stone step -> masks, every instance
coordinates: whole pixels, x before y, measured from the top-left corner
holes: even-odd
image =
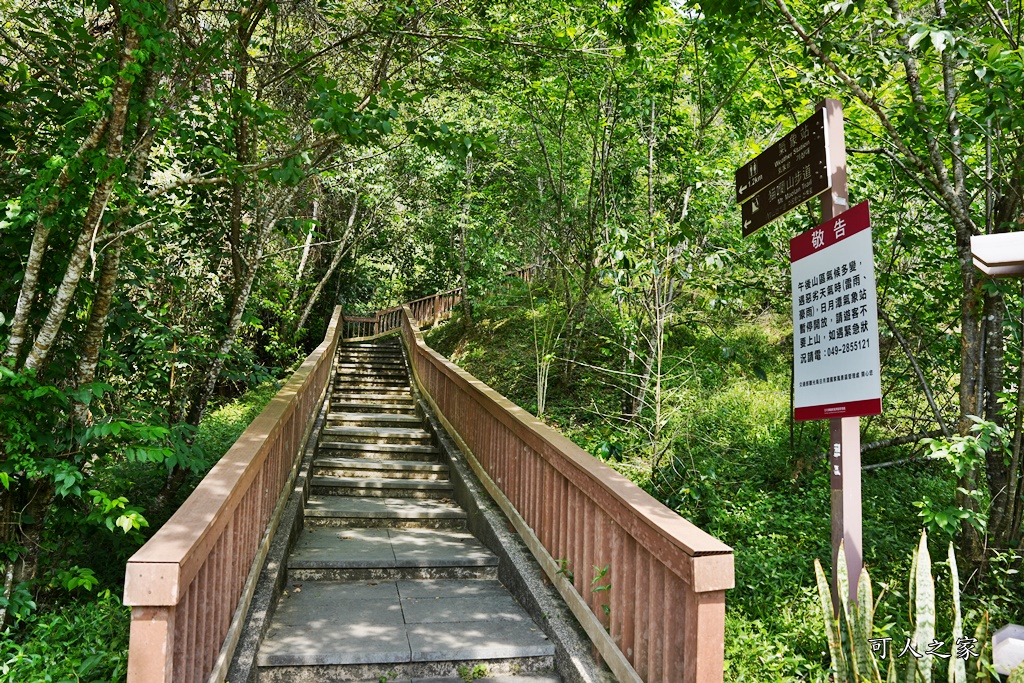
[[[404,372],[392,372],[370,369],[343,369],[335,373],[335,381],[344,380],[355,380],[362,381],[371,380],[395,382],[408,384],[408,375]]]
[[[388,427],[356,426],[326,426],[321,431],[320,442],[327,442],[337,441],[362,443],[431,445],[433,438],[431,434],[422,428]]]
[[[351,391],[340,386],[333,387],[331,402],[344,402],[349,401],[363,403],[383,402],[394,403],[414,403],[410,384],[407,383],[399,387],[379,387],[361,388]]]
[[[399,375],[388,375],[372,373],[337,373],[335,380],[336,383],[346,382],[364,384],[380,384],[409,385],[408,376],[403,373]]]
[[[338,377],[334,382],[334,386],[335,390],[341,391],[351,387],[359,389],[369,389],[373,390],[380,389],[384,391],[405,391],[410,388],[409,379],[405,378],[378,377],[375,375],[369,375],[365,377]]]
[[[515,670],[510,674],[496,674],[491,670],[487,670],[487,675],[480,679],[480,683],[562,683],[562,678],[557,674],[524,674],[519,670]],[[449,676],[442,677],[432,676],[425,678],[389,678],[386,683],[461,683],[465,681],[465,672],[471,672],[472,667],[467,667],[459,672],[459,676],[453,678]],[[380,679],[374,679],[363,683],[380,683]]]
[[[337,348],[344,349],[350,349],[354,348],[361,349],[400,349],[401,347],[400,343],[396,342],[378,342],[365,341],[361,342],[342,342]]]
[[[321,527],[304,529],[288,559],[289,582],[329,580],[392,580],[416,578],[440,579],[496,578],[497,557],[468,532],[459,530],[363,528],[337,529]]]
[[[394,362],[340,362],[335,365],[336,372],[356,372],[361,371],[376,372],[380,371],[384,372],[406,374],[406,369],[404,363]]]
[[[321,680],[358,680],[380,676],[381,664],[390,673],[411,678],[429,676],[456,677],[460,667],[471,668],[480,662],[489,674],[539,672],[553,668],[554,646],[498,580],[417,580],[375,582],[313,581],[287,586],[291,590],[281,597],[257,657],[260,681],[296,680],[297,671],[282,670],[303,667],[331,668],[316,674],[325,675]]]
[[[352,681],[359,683],[380,683],[385,679],[390,683],[462,683],[473,676],[472,672],[480,667],[488,672],[486,676],[479,679],[481,683],[560,683],[562,679],[553,673],[555,665],[553,657],[530,657],[487,660],[465,660],[450,662],[422,662],[379,664],[305,666],[301,665],[258,667],[254,683],[337,683]]]
[[[313,461],[313,476],[324,476],[348,478],[380,478],[426,480],[447,480],[449,467],[445,464],[407,460],[389,460],[335,457],[320,457]]]
[[[529,674],[522,675],[519,671],[506,675],[502,674],[492,675],[490,669],[487,676],[479,679],[483,683],[562,683],[562,678],[555,673]],[[466,680],[463,676],[451,677],[432,677],[400,678],[388,678],[388,683],[459,683]],[[372,679],[358,683],[380,683],[380,679]],[[467,666],[465,672],[472,668]]]
[[[380,413],[395,414],[416,415],[417,413],[415,406],[410,395],[408,402],[403,402],[384,403],[374,402],[348,402],[332,401],[330,407],[332,411],[344,413]]]
[[[440,454],[436,447],[413,444],[379,444],[336,441],[338,442],[323,442],[318,445],[319,453],[325,457],[336,457],[381,460],[402,460],[422,462],[428,461],[437,462]]]
[[[406,367],[404,359],[400,357],[382,356],[341,356],[336,359],[336,368],[344,368],[349,367],[379,369],[394,371],[405,371]]]
[[[376,385],[370,387],[337,385],[333,388],[332,401],[340,401],[355,400],[359,401],[378,400],[385,400],[389,402],[401,398],[412,398],[411,387],[407,384],[400,387],[391,387]]]
[[[304,507],[304,527],[377,528],[418,528],[441,529],[465,529],[467,515],[459,506],[443,500],[395,498],[320,496],[313,495],[307,500]]]
[[[397,349],[368,349],[342,348],[337,355],[338,359],[355,358],[386,359],[402,359],[403,355],[401,351]]]
[[[405,376],[407,373],[404,363],[386,363],[374,362],[370,363],[356,362],[341,362],[336,365],[336,374],[355,373],[379,373]]]
[[[422,419],[415,415],[372,412],[329,412],[326,417],[327,425],[332,426],[342,423],[355,426],[392,426],[397,427],[422,425]]]
[[[404,479],[383,477],[342,477],[321,475],[310,477],[310,491],[316,495],[339,496],[429,499],[449,499],[455,487],[447,480]]]

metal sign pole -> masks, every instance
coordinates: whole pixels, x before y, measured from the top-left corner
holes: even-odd
[[[834,610],[839,613],[838,557],[840,542],[844,543],[845,557],[849,575],[849,596],[851,603],[856,601],[858,579],[863,565],[860,439],[860,417],[830,419],[830,448],[828,453],[831,488],[832,565],[832,594]],[[826,99],[818,108],[825,107],[827,114],[829,157],[829,173],[832,179],[831,188],[821,196],[822,222],[826,221],[847,210],[849,206],[847,180],[846,153],[842,107],[838,100]]]

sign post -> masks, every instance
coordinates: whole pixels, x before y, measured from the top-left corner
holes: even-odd
[[[831,440],[828,454],[832,502],[833,575],[837,565],[839,545],[842,541],[850,577],[851,600],[855,597],[856,586],[862,564],[859,416],[881,413],[881,393],[876,292],[868,202],[864,202],[791,240],[794,348],[794,420],[829,419]],[[837,582],[833,582],[833,597],[836,597]]]
[[[837,569],[840,542],[843,544],[849,577],[850,602],[855,604],[859,578],[863,563],[860,435],[860,416],[830,418],[830,458],[832,562],[832,587],[834,611],[838,614],[840,606]],[[841,103],[834,99],[826,99],[824,103],[829,140],[833,142],[828,170],[831,180],[831,189],[821,197],[822,221],[834,218],[848,207],[848,192],[844,122]],[[877,349],[877,333],[874,341]]]
[[[794,316],[794,420],[830,419],[830,446],[828,454],[831,488],[833,606],[839,612],[837,571],[839,547],[842,542],[849,575],[850,600],[855,603],[858,580],[863,565],[860,442],[860,416],[881,413],[876,300],[868,208],[866,203],[848,211],[846,154],[842,106],[836,99],[826,99],[811,117],[736,172],[736,200],[740,203],[744,237],[815,196],[821,197],[822,226],[792,240]]]

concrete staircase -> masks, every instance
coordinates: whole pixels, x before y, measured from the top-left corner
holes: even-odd
[[[466,513],[452,500],[453,488],[438,451],[415,406],[401,348],[395,340],[341,344],[329,410],[314,459],[302,531],[288,559],[287,583],[257,656],[260,683],[331,681],[442,681],[475,680],[556,683],[553,645],[497,579],[497,558],[466,530]]]

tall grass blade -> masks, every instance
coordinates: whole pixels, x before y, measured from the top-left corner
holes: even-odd
[[[830,589],[819,560],[815,559],[814,565],[820,605],[825,624],[832,667],[835,673],[834,683],[848,683],[847,664],[842,645],[839,622],[834,616]]]
[[[916,586],[916,577],[919,558],[919,547],[913,550],[909,576],[908,595],[908,607],[910,624],[916,627],[916,612],[915,608]],[[905,680],[908,683],[916,683],[917,679],[917,659],[911,655],[908,656]]]
[[[839,615],[840,623],[840,635],[842,635],[845,629],[846,643],[842,644],[844,654],[848,654],[847,661],[848,675],[853,682],[860,681],[860,673],[857,662],[857,655],[852,637],[853,625],[850,609],[849,587],[849,579],[848,568],[845,557],[844,543],[840,541],[836,561],[838,592],[839,600],[842,608]]]
[[[991,644],[989,640],[989,615],[985,611],[975,631],[974,636],[978,649],[979,657],[970,660],[971,664],[969,668],[969,680],[973,683],[991,683],[990,671],[991,663]]]
[[[873,599],[871,582],[866,568],[862,568],[857,587],[857,603],[853,609],[853,616],[854,620],[851,626],[851,643],[858,673],[860,680],[875,683],[879,683],[881,679],[877,664],[872,653],[870,639],[872,634],[873,620]]]
[[[963,636],[963,630],[958,570],[952,541],[948,547],[948,559],[951,575],[951,583],[954,613],[954,620],[952,632],[951,655],[949,662],[949,672],[948,679],[949,683],[967,683],[967,673],[964,659],[957,658],[957,644]]]
[[[912,683],[931,683],[933,655],[927,653],[930,645],[935,637],[935,597],[934,582],[932,577],[930,556],[927,547],[927,534],[922,530],[917,559],[915,597],[916,625],[914,636],[914,648],[922,657],[916,662],[917,676]]]

